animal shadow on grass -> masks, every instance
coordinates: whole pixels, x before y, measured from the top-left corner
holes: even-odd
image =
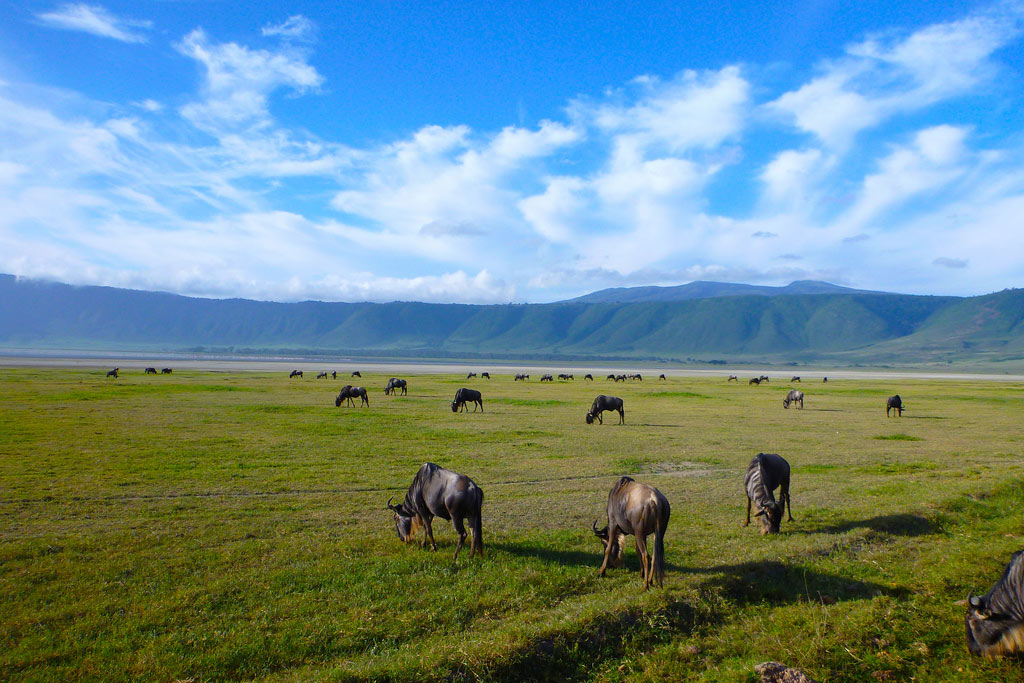
[[[851,520],[841,523],[806,529],[790,527],[786,533],[801,534],[839,534],[858,529],[868,529],[874,532],[897,536],[918,536],[941,531],[941,527],[933,521],[919,515],[902,513],[900,514],[884,515],[862,520]]]

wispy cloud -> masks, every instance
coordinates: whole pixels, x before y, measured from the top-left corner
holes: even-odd
[[[147,43],[147,36],[137,29],[150,29],[153,22],[117,17],[103,7],[80,4],[66,4],[53,11],[37,14],[36,17],[45,24],[56,28],[83,32],[128,43]]]
[[[309,41],[314,39],[317,29],[316,24],[306,17],[302,15],[293,15],[280,24],[264,26],[261,31],[263,36],[272,37],[279,37],[288,40],[305,41]]]

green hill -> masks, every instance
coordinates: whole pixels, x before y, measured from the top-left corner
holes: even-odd
[[[684,362],[687,358],[856,364],[914,364],[1000,362],[1024,358],[1024,290],[1011,290],[970,298],[855,292],[721,295],[705,298],[608,303],[569,302],[523,305],[479,305],[414,303],[272,303],[237,299],[217,300],[103,287],[79,287],[0,275],[0,346],[8,348],[60,348],[163,351],[206,350],[264,353],[293,352],[434,357],[661,359]]]

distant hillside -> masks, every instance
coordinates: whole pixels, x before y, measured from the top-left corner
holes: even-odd
[[[968,298],[869,293],[791,293],[785,296],[739,295],[630,303],[569,302],[537,305],[476,305],[404,303],[274,303],[235,299],[216,300],[102,287],[77,287],[0,275],[0,347],[156,351],[225,351],[237,353],[309,353],[427,357],[557,358],[570,359],[758,360],[768,362],[827,362],[844,364],[943,363],[981,358],[994,362],[1024,358],[1024,289]]]
[[[696,281],[683,285],[663,287],[651,286],[605,289],[566,301],[577,303],[626,303],[648,301],[679,301],[696,299],[751,295],[756,296],[777,296],[811,294],[874,294],[883,293],[853,289],[819,281],[805,280],[807,281],[795,281],[788,285],[779,287],[705,281]]]

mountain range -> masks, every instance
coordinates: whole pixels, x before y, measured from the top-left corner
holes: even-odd
[[[644,287],[603,290],[574,300],[545,304],[472,305],[415,303],[262,302],[242,299],[208,299],[108,287],[76,286],[0,274],[0,348],[105,350],[160,352],[280,353],[438,358],[661,360],[676,362],[742,362],[888,365],[987,364],[997,369],[1024,358],[1024,290],[1011,289],[975,297],[925,296],[855,290],[813,281],[795,282],[783,288],[724,283],[696,282],[676,287]]]

